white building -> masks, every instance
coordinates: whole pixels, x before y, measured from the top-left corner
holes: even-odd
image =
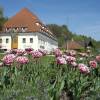
[[[28,9],[25,8],[23,9],[13,17],[7,21],[4,25],[3,31],[4,32],[0,33],[0,41],[1,49],[6,49],[4,50],[11,49],[20,49],[33,48],[34,50],[43,49],[50,51],[51,51],[56,48],[58,48],[58,44],[57,40],[51,31],[39,20],[37,16],[31,13]]]

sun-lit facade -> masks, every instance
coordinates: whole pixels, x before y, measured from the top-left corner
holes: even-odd
[[[48,27],[41,22],[36,15],[35,15],[28,10],[28,9],[25,8],[23,9],[18,13],[10,19],[5,23],[3,28],[3,32],[0,33],[0,41],[1,49],[6,49],[4,50],[11,49],[20,49],[33,48],[34,50],[43,49],[50,51],[56,48],[58,48],[58,44],[57,40],[53,34],[48,28]]]

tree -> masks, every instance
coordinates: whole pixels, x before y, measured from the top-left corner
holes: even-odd
[[[62,26],[54,24],[51,24],[47,25],[54,35],[57,37],[58,41],[59,47],[62,47],[63,44],[67,42],[66,41],[71,39],[72,37],[72,33],[71,33],[66,25],[62,25]]]
[[[71,40],[72,38],[76,41],[81,42],[79,43],[83,42],[81,43],[89,42],[90,39],[93,44],[95,46],[93,47],[100,48],[100,41],[98,42],[95,40],[93,38],[82,35],[78,35],[74,33],[73,33],[68,29],[67,25],[62,25],[62,26],[54,24],[49,24],[47,25],[48,27],[57,38],[58,40],[59,47],[61,47],[68,42],[67,41],[67,40]]]
[[[3,9],[4,8],[0,7],[0,30],[1,32],[4,24],[8,19],[3,16]]]

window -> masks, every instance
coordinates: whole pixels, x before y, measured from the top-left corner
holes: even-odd
[[[26,38],[23,38],[22,41],[22,43],[26,43]]]
[[[40,49],[45,49],[45,47],[44,46],[40,46]]]
[[[45,41],[43,41],[44,46],[45,45]]]
[[[26,32],[27,31],[27,27],[22,27],[21,30],[22,32]]]
[[[30,38],[30,43],[33,43],[33,38]]]
[[[10,28],[6,28],[6,32],[9,32],[13,29]]]
[[[7,37],[6,39],[6,43],[9,43],[9,39]]]
[[[39,38],[39,40],[39,45],[41,42]]]
[[[2,39],[0,39],[0,43],[2,43]]]
[[[36,25],[39,26],[39,23],[37,21]]]

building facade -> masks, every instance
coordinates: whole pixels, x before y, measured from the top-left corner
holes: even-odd
[[[50,51],[52,51],[54,49],[58,48],[58,43],[56,38],[50,30],[39,20],[37,16],[30,12],[28,9],[25,8],[23,9],[13,17],[7,21],[4,25],[3,30],[4,31],[0,33],[0,41],[1,49],[6,49],[4,50],[11,49],[20,49],[33,48],[34,50],[43,49]]]

